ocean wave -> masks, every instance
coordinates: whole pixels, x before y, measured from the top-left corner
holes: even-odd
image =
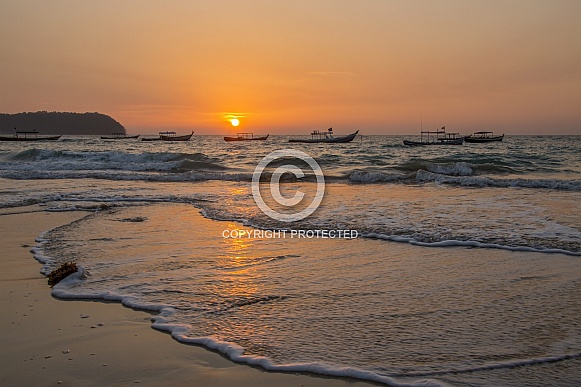
[[[475,166],[471,163],[462,161],[460,162],[437,162],[425,160],[411,160],[413,161],[406,162],[396,167],[396,169],[407,171],[427,170],[434,173],[457,176],[470,176],[474,174]]]
[[[182,172],[201,170],[228,170],[229,168],[221,164],[220,160],[208,156],[202,153],[181,153],[159,152],[132,153],[121,151],[107,151],[97,152],[69,151],[38,149],[30,149],[18,152],[6,152],[0,155],[0,161],[7,170],[21,171],[42,170],[54,171],[99,170]]]
[[[421,183],[426,182],[435,182],[439,184],[444,184],[475,187],[486,187],[509,188],[513,187],[524,188],[537,188],[576,191],[581,191],[581,180],[540,179],[533,179],[517,178],[507,179],[476,176],[452,176],[444,175],[423,170],[419,170],[416,175],[416,180]]]
[[[353,182],[362,183],[394,182],[409,180],[416,176],[414,173],[410,174],[399,174],[389,173],[375,172],[355,171],[349,175],[349,181]]]
[[[215,180],[219,181],[252,182],[252,172],[235,172],[223,171],[222,167],[204,163],[200,163],[196,171],[183,170],[178,166],[170,168],[171,172],[144,170],[91,170],[87,169],[73,170],[52,170],[22,169],[14,170],[0,169],[0,178],[17,180],[74,179],[100,179],[116,181],[185,182],[191,182]],[[412,173],[404,174],[385,172],[357,171],[337,176],[330,175],[325,177],[327,184],[348,182],[364,184],[381,183],[419,183],[434,182],[440,184],[480,188],[492,187],[499,188],[518,188],[547,189],[573,191],[581,191],[581,180],[509,178],[496,178],[481,176],[453,176],[422,170]],[[298,181],[294,176],[285,174],[280,181],[284,183]],[[316,181],[314,175],[307,175],[300,180],[312,182]],[[271,176],[267,173],[263,173],[260,181],[267,181]],[[37,204],[31,200],[28,204]]]
[[[545,179],[511,178],[497,178],[481,176],[461,175],[456,172],[464,170],[466,173],[469,169],[458,165],[452,167],[436,166],[431,169],[438,170],[445,173],[434,172],[421,169],[415,172],[404,174],[389,172],[355,171],[350,174],[348,180],[355,183],[419,183],[434,182],[439,184],[454,185],[479,188],[493,187],[498,188],[535,188],[574,191],[581,191],[581,180]]]
[[[194,161],[189,159],[185,159],[180,162],[177,167],[173,168],[172,171],[178,172],[199,171],[210,170],[208,171],[218,170],[222,171],[224,170],[228,170],[229,168],[217,163],[204,161]]]
[[[512,172],[510,169],[486,163],[482,164],[474,164],[470,162],[460,161],[448,161],[445,159],[442,161],[433,161],[419,159],[409,161],[393,167],[394,170],[408,172],[406,173],[397,173],[386,171],[367,171],[357,170],[351,173],[349,180],[353,182],[364,183],[391,182],[397,182],[409,180],[415,180],[416,174],[422,171],[427,171],[435,174],[449,176],[458,176],[463,177],[476,175],[484,173],[497,173],[501,172],[505,173]]]
[[[395,169],[412,172],[412,171],[425,170],[436,173],[457,176],[467,176],[483,174],[511,174],[524,172],[527,168],[521,168],[524,161],[520,162],[509,162],[506,158],[468,154],[461,154],[454,157],[438,157],[431,159],[414,158],[403,162],[395,167]]]
[[[48,171],[30,170],[0,170],[0,178],[19,180],[70,179],[99,179],[129,181],[175,182],[188,182],[214,180],[231,181],[252,181],[252,173],[233,173],[202,171],[191,171],[179,173],[163,173],[147,171],[134,171],[86,170],[77,171],[65,170]]]
[[[528,177],[538,172],[550,177],[552,173],[558,173],[558,177],[578,176],[579,171],[576,163],[566,157],[520,154],[493,153],[489,154],[463,152],[443,155],[436,149],[411,158],[406,154],[394,155],[354,149],[332,148],[313,155],[324,168],[326,183],[349,181],[355,183],[413,183],[433,181],[438,183],[476,187],[504,187],[543,188],[579,191],[581,185],[580,180],[532,179]],[[77,143],[69,150],[62,150],[35,148],[18,151],[0,151],[0,177],[10,179],[68,179],[91,178],[111,180],[177,182],[215,180],[238,181],[251,181],[254,168],[264,153],[255,151],[225,154],[223,149],[215,144],[201,152],[186,151],[190,148],[180,148],[181,152],[143,152],[142,148],[135,146],[131,148],[111,145],[106,148],[100,148],[94,144]],[[271,168],[290,162],[284,158],[271,163],[264,174],[266,179]],[[513,175],[527,173],[527,178],[517,179],[502,178],[497,175]],[[283,183],[296,181],[292,175],[286,173],[282,178]],[[313,176],[307,175],[303,181],[314,181]],[[401,147],[399,143],[382,145]]]

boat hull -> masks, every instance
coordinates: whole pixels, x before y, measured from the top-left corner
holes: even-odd
[[[60,139],[62,135],[57,135],[59,136],[55,136],[33,137],[12,137],[0,136],[0,141],[55,141]]]
[[[315,139],[290,139],[289,142],[292,143],[346,143],[351,142],[355,138],[359,131],[355,131],[357,132],[345,136],[329,138]]]
[[[461,138],[459,139],[449,140],[445,141],[429,142],[425,142],[406,140],[403,141],[404,145],[411,146],[418,146],[439,145],[462,145],[464,141],[465,140]]]
[[[224,140],[229,142],[238,141],[263,141],[265,140],[270,136],[268,135],[265,136],[248,138],[242,137],[224,137]]]
[[[465,137],[465,142],[470,143],[480,143],[497,142],[502,141],[504,137],[504,135],[500,135],[502,136],[486,137],[481,138],[469,136]]]

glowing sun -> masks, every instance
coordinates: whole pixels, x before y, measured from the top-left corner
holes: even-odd
[[[234,118],[230,119],[230,121],[232,126],[237,127],[239,125],[240,121],[238,120],[239,119]]]

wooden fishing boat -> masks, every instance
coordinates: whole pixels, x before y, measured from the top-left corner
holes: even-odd
[[[165,141],[189,141],[192,136],[193,136],[194,132],[193,130],[191,133],[192,134],[176,136],[176,132],[160,132],[160,140]]]
[[[187,135],[177,136],[176,132],[171,131],[168,131],[164,132],[159,132],[159,135],[156,137],[142,137],[141,140],[144,141],[188,141],[192,136],[194,132],[192,130],[192,133]]]
[[[329,128],[326,132],[322,131],[316,130],[311,133],[311,138],[303,139],[290,139],[289,142],[294,143],[347,143],[352,141],[357,135],[359,131],[357,131],[348,135],[335,137],[332,128]]]
[[[260,136],[254,137],[254,133],[238,133],[236,137],[230,137],[228,136],[224,137],[224,140],[229,142],[234,141],[262,141],[266,140],[269,136],[269,133],[265,136]]]
[[[38,136],[39,132],[35,130],[31,131],[15,131],[14,136],[0,136],[0,141],[55,141],[60,139],[61,135],[51,136]]]
[[[476,132],[473,134],[465,137],[464,140],[468,143],[482,143],[502,141],[504,137],[504,134],[495,136],[493,132],[483,131],[479,131],[481,132]]]
[[[117,133],[112,133],[112,135],[110,136],[101,136],[101,139],[106,140],[118,140],[135,139],[139,138],[140,135],[126,135],[125,133],[121,132]]]
[[[459,137],[459,133],[446,133],[445,130],[445,126],[435,131],[420,131],[420,141],[407,140],[403,140],[404,145],[413,146],[438,145],[462,145],[464,141],[464,137]]]

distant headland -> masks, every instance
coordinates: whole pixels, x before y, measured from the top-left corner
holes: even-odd
[[[13,133],[15,128],[19,131],[29,131],[36,130],[42,134],[84,135],[99,135],[115,133],[125,133],[125,129],[118,121],[107,115],[95,112],[89,113],[55,112],[40,111],[36,112],[28,112],[12,114],[0,113],[0,134],[6,134]]]

